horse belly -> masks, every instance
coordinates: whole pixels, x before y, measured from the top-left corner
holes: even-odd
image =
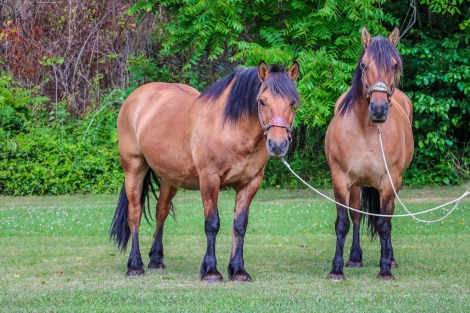
[[[143,147],[143,154],[149,166],[162,180],[174,186],[184,188],[184,189],[195,190],[199,189],[199,177],[191,156],[182,139],[177,136],[166,134],[161,134],[161,138],[158,140],[152,140],[151,148]]]

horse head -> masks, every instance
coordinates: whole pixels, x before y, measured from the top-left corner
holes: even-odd
[[[382,123],[386,121],[391,103],[391,98],[399,79],[402,69],[402,61],[399,53],[396,47],[399,41],[399,31],[397,27],[392,31],[388,38],[378,36],[371,38],[370,34],[364,26],[361,33],[361,38],[364,49],[363,55],[359,65],[361,68],[362,74],[361,81],[366,92],[369,105],[369,112],[371,119],[374,123]]]
[[[260,124],[266,138],[266,144],[269,156],[280,158],[287,154],[290,142],[292,138],[292,129],[295,117],[295,105],[301,100],[293,82],[296,80],[299,74],[299,65],[296,61],[286,73],[279,66],[274,66],[269,68],[262,60],[258,66],[258,75],[261,81],[261,86],[258,97],[258,113]]]

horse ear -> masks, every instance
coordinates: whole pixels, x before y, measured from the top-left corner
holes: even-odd
[[[362,28],[361,35],[361,40],[364,47],[365,48],[367,48],[371,41],[371,37],[369,32],[368,31],[365,26]]]
[[[396,47],[398,45],[400,37],[399,31],[398,27],[395,27],[393,31],[390,34],[388,38],[391,43]]]
[[[296,81],[299,75],[299,67],[300,67],[297,61],[294,61],[294,62],[291,67],[290,67],[288,71],[288,76],[293,80],[291,81]]]
[[[261,81],[264,82],[268,76],[269,74],[269,69],[265,63],[264,61],[261,61],[258,66],[258,75]]]

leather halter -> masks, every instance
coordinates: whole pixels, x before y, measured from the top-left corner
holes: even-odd
[[[270,128],[274,126],[279,127],[285,128],[287,132],[290,142],[292,139],[292,129],[293,129],[292,125],[294,124],[295,118],[295,110],[294,113],[294,117],[291,125],[289,125],[285,119],[281,116],[275,116],[271,119],[269,123],[265,125],[261,116],[260,103],[259,99],[258,102],[258,114],[260,125],[264,132],[264,136],[267,137],[267,134]]]
[[[369,88],[367,88],[367,87],[364,80],[364,71],[362,71],[361,79],[363,86],[363,87],[367,94],[367,98],[370,102],[370,95],[374,92],[382,92],[387,93],[388,99],[390,103],[390,99],[394,92],[395,88],[395,83],[393,83],[392,87],[389,89],[387,85],[384,82],[380,81],[376,83]]]

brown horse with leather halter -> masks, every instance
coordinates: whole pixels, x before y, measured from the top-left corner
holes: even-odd
[[[288,151],[295,114],[294,109],[300,98],[294,83],[299,73],[299,66],[296,61],[286,73],[281,66],[267,67],[263,61],[258,67],[239,69],[214,84],[201,94],[193,88],[184,84],[149,83],[135,90],[124,103],[118,117],[118,143],[121,162],[125,175],[125,180],[111,227],[110,236],[122,250],[126,249],[128,241],[132,237],[132,246],[128,261],[126,275],[133,276],[145,274],[139,246],[138,236],[142,213],[147,217],[145,205],[148,190],[152,190],[152,180],[158,182],[160,192],[156,207],[156,231],[150,253],[149,269],[164,268],[162,239],[164,224],[172,206],[171,201],[179,189],[200,190],[204,209],[207,249],[200,268],[201,280],[208,282],[220,282],[223,278],[218,270],[215,250],[216,240],[220,225],[217,202],[220,189],[231,185],[236,191],[235,210],[228,275],[232,281],[250,281],[251,277],[244,268],[243,249],[244,238],[247,227],[250,204],[260,186],[269,156],[278,158],[285,156]]]
[[[402,175],[412,160],[414,145],[411,123],[412,119],[412,104],[408,97],[396,87],[402,71],[402,59],[396,48],[399,40],[399,32],[397,28],[386,38],[378,36],[372,38],[364,26],[362,33],[362,42],[364,49],[357,64],[351,88],[337,100],[335,114],[327,130],[325,141],[325,151],[332,175],[332,182],[336,201],[345,205],[373,213],[391,216],[387,217],[369,216],[369,229],[373,236],[379,235],[381,246],[380,271],[377,278],[394,279],[390,268],[396,267],[391,240],[391,220],[394,210],[395,195],[384,164],[376,123],[381,123],[380,127],[386,158],[395,189],[399,191],[402,181]],[[327,278],[333,280],[341,280],[345,278],[343,270],[343,248],[350,225],[348,210],[341,205],[337,205],[337,216],[335,227],[337,237],[335,254],[332,264],[332,269]],[[362,250],[360,246],[360,222],[363,214],[351,211],[349,213],[353,223],[353,238],[349,259],[345,267],[362,267]]]

